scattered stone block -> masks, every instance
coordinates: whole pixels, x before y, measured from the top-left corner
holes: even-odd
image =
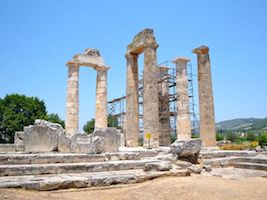
[[[24,134],[25,132],[24,140],[25,152],[49,152],[56,151],[58,146],[58,136],[64,132],[64,130],[60,124],[52,123],[49,122],[44,120],[35,120],[35,124],[27,127],[24,127]]]
[[[170,153],[177,154],[179,159],[188,161],[194,164],[196,164],[198,159],[199,153],[201,149],[202,143],[201,139],[191,139],[187,140],[176,140],[170,147]]]
[[[177,155],[175,154],[160,152],[162,153],[159,153],[156,157],[157,159],[162,160],[169,161],[173,162],[177,160]]]
[[[149,163],[145,164],[145,165],[143,169],[145,171],[169,171],[172,167],[171,163],[170,162],[162,161],[160,162]]]
[[[206,172],[208,172],[212,171],[212,170],[211,166],[207,165],[204,165],[203,168]]]
[[[68,153],[72,152],[71,143],[71,136],[67,135],[63,132],[60,132],[58,136],[58,151],[64,153],[62,152],[67,153]]]
[[[174,164],[182,168],[183,169],[187,168],[193,165],[191,164],[193,163],[189,162],[180,160],[177,160]]]
[[[103,142],[104,143],[100,143],[100,141],[96,139],[94,139],[94,145],[98,145],[98,152],[100,149],[100,144],[101,144],[103,148],[101,153],[106,152],[118,152],[121,144],[120,131],[114,128],[104,128],[106,129],[101,129],[95,130],[91,135],[90,133],[90,137],[96,137],[94,136],[100,137]],[[93,143],[93,140],[92,141]]]
[[[187,168],[191,171],[191,172],[196,174],[200,174],[202,170],[202,166],[194,165],[191,166]]]

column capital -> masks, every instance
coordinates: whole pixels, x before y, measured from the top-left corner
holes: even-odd
[[[110,67],[104,66],[97,66],[93,68],[97,71],[107,71],[111,68]]]
[[[132,58],[137,59],[139,57],[138,54],[130,53],[126,53],[125,56],[126,59],[134,59]]]
[[[144,49],[149,48],[155,49],[156,50],[159,46],[160,45],[155,42],[148,42],[150,43],[145,43],[144,45]]]
[[[78,67],[78,69],[81,65],[77,63],[69,62],[67,62],[66,65],[68,67]]]
[[[201,46],[192,50],[192,53],[199,54],[207,54],[209,51],[209,47],[204,45]]]
[[[171,62],[175,64],[180,63],[186,63],[190,61],[190,59],[183,57],[178,57],[176,58]]]

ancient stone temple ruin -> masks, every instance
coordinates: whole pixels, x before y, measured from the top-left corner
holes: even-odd
[[[79,126],[78,128],[79,120],[79,70],[80,66],[84,66],[93,68],[97,71],[96,88],[96,102],[95,125],[95,129],[107,128],[107,72],[109,68],[105,64],[103,59],[100,54],[100,52],[96,49],[86,49],[84,53],[75,55],[73,57],[67,64],[68,70],[68,84],[67,88],[66,109],[66,134],[73,135],[79,132]]]
[[[211,72],[210,66],[209,49],[207,46],[202,46],[198,48],[197,48],[192,51],[193,53],[197,54],[198,66],[198,80],[199,98],[199,102],[200,124],[200,136],[203,141],[204,146],[215,146],[216,144],[216,135],[215,124],[214,105],[212,85]]]
[[[122,110],[123,115],[114,115],[117,117],[125,115],[125,123],[121,126],[121,130],[107,127],[107,73],[109,69],[97,49],[87,49],[82,53],[75,55],[67,63],[68,75],[67,82],[66,115],[65,129],[59,124],[37,119],[33,125],[25,127],[23,131],[15,132],[15,144],[8,144],[0,145],[0,187],[12,187],[39,190],[51,190],[67,188],[79,188],[120,184],[137,183],[163,176],[187,176],[191,173],[200,173],[204,169],[200,163],[199,155],[202,145],[202,139],[205,146],[216,146],[215,133],[214,110],[211,77],[208,47],[202,46],[192,51],[198,55],[198,72],[200,115],[200,139],[191,139],[192,133],[190,106],[191,97],[189,91],[191,81],[188,76],[188,65],[189,59],[182,57],[177,57],[172,61],[176,66],[172,69],[167,63],[158,65],[157,56],[158,43],[155,38],[153,30],[145,29],[137,34],[129,45],[125,56],[127,61],[126,68],[127,73],[126,96],[117,99],[126,99],[126,111]],[[89,135],[79,132],[79,68],[82,66],[93,68],[97,73],[96,81],[95,130]],[[138,56],[144,52],[144,69],[143,76],[139,79]],[[137,147],[140,136],[144,139],[143,147]],[[177,135],[177,139],[171,144],[171,134]],[[173,121],[176,127],[175,133],[171,130]],[[176,92],[171,94],[169,90],[173,90]],[[152,137],[143,137],[148,134]],[[173,109],[172,102],[176,105]],[[170,73],[171,69],[174,73]]]
[[[151,146],[155,147],[159,146],[159,107],[157,79],[158,72],[157,69],[157,54],[156,50],[158,46],[153,33],[153,30],[149,29],[145,29],[145,30],[136,35],[133,40],[131,44],[128,45],[126,56],[127,61],[127,65],[126,108],[126,142],[127,146],[138,146],[139,128],[138,93],[138,55],[144,52],[144,75],[143,82],[144,80],[143,101],[143,125],[144,133],[149,133],[152,135],[151,140]],[[147,145],[148,141],[144,138],[144,145]]]
[[[151,142],[153,147],[170,145],[171,130],[170,117],[175,117],[176,136],[178,140],[190,139],[192,136],[192,124],[192,115],[196,115],[190,109],[194,104],[190,106],[190,98],[194,98],[189,93],[189,81],[193,81],[188,76],[187,68],[190,59],[179,57],[172,61],[175,65],[174,83],[171,85],[169,69],[172,69],[167,66],[162,66],[157,64],[157,51],[158,45],[154,36],[153,30],[149,29],[145,29],[135,36],[131,44],[128,45],[126,54],[127,64],[126,104],[125,117],[125,121],[122,126],[125,132],[126,144],[129,147],[138,146],[138,138],[143,137],[145,147],[147,144],[147,139],[143,136],[147,133],[152,134]],[[205,146],[215,146],[215,133],[214,110],[212,91],[211,77],[208,51],[208,47],[201,47],[192,51],[198,55],[198,72],[200,115],[200,136],[203,140]],[[138,55],[144,51],[144,65],[143,78],[139,79],[140,73],[138,69]],[[174,111],[170,111],[170,101],[176,101],[176,107]],[[171,87],[176,86],[176,94],[169,93]],[[118,116],[123,115],[124,111],[115,115]],[[173,100],[169,99],[172,95],[176,95]],[[140,119],[142,119],[142,131],[141,128]],[[117,100],[124,100],[121,97]]]

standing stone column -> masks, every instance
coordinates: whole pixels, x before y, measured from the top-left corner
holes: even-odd
[[[176,83],[177,103],[177,115],[176,124],[177,130],[176,128],[177,138],[178,140],[182,140],[191,139],[191,124],[190,117],[189,104],[188,85],[187,68],[187,64],[190,60],[186,58],[177,58],[172,62],[176,64]]]
[[[95,124],[95,130],[100,129],[107,128],[107,72],[108,68],[106,67],[98,67],[96,68],[97,72],[96,93],[96,105]]]
[[[73,135],[77,133],[78,133],[79,127],[78,125],[79,121],[78,122],[79,116],[79,65],[75,64],[68,64],[68,79],[66,103],[66,125],[65,129],[67,135]]]
[[[144,89],[143,112],[143,126],[144,134],[148,133],[152,134],[152,136],[150,140],[151,147],[158,147],[159,145],[159,111],[158,88],[158,83],[157,73],[158,75],[157,66],[157,57],[156,50],[157,46],[149,45],[144,48]],[[148,146],[148,141],[144,136],[144,146]]]
[[[204,147],[205,146],[215,146],[216,144],[216,133],[215,126],[214,107],[214,103],[212,87],[211,71],[210,67],[209,48],[206,46],[202,46],[198,48],[197,48],[192,51],[193,53],[197,54],[198,66],[198,85],[199,95],[200,129],[200,136],[203,142]]]
[[[138,90],[138,55],[134,54],[126,54],[127,64],[127,76],[126,97],[126,121],[125,125],[126,135],[126,145],[130,147],[134,147],[138,146],[139,130],[139,111]]]
[[[159,66],[158,68],[159,74],[158,84],[159,102],[159,145],[167,146],[171,144],[171,140],[170,129],[171,129],[170,125],[170,121],[169,102],[169,93],[168,74],[168,67]]]

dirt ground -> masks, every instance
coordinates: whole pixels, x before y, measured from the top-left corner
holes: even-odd
[[[267,178],[257,177],[246,178],[239,180],[232,180],[221,177],[194,175],[189,177],[169,177],[161,178],[138,184],[96,188],[62,190],[46,192],[28,191],[17,189],[0,189],[0,200],[43,200],[47,199],[52,200],[119,200],[171,200],[177,199],[182,200],[200,199],[207,200],[225,200],[229,199],[238,200],[267,200]]]

